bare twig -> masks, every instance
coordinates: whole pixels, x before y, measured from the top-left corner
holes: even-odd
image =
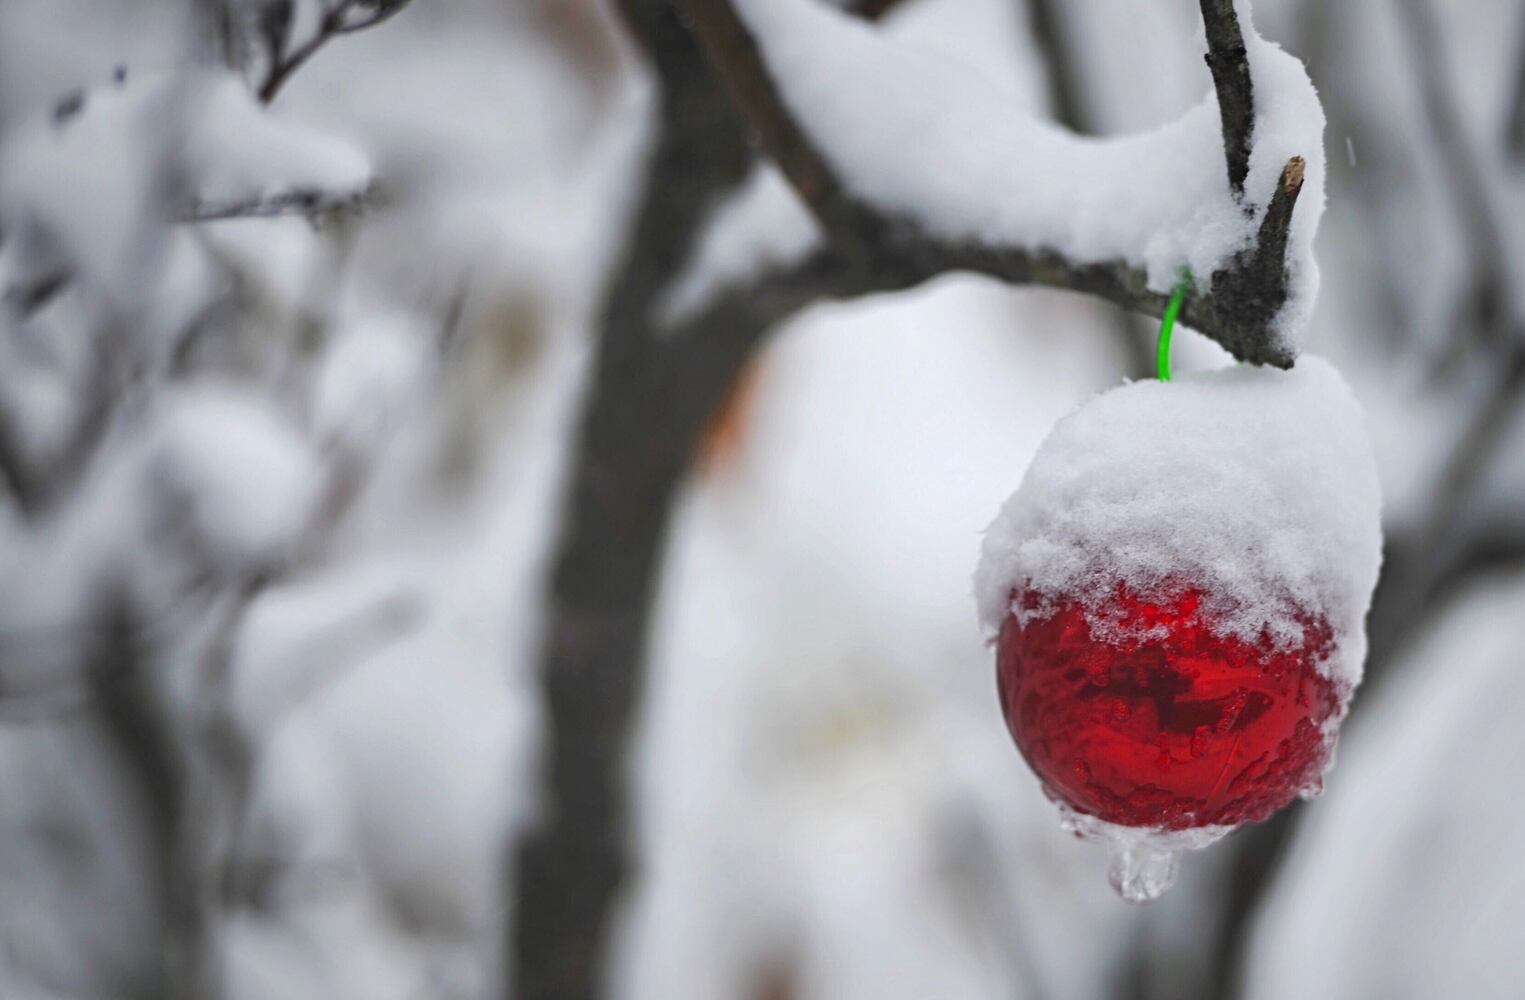
[[[50,270],[24,286],[14,287],[5,292],[4,299],[7,305],[22,316],[26,316],[40,309],[55,298],[68,284],[72,277],[68,269],[60,268],[56,270]]]
[[[1252,133],[1255,120],[1253,86],[1247,53],[1233,0],[1199,0],[1208,46],[1205,58],[1211,72],[1218,99],[1229,182],[1235,195],[1242,195],[1248,174]]]
[[[371,28],[390,19],[407,6],[410,0],[341,0],[324,13],[313,36],[290,52],[285,51],[284,33],[280,44],[271,46],[270,62],[265,79],[256,90],[261,103],[270,104],[285,84],[298,69],[329,41],[335,37]]]
[[[22,512],[29,512],[35,504],[35,487],[19,431],[10,414],[0,410],[0,483],[11,496],[13,501]]]
[[[1162,316],[1169,295],[1149,289],[1145,272],[1123,261],[1076,262],[1055,251],[950,240],[927,232],[909,220],[887,217],[849,194],[779,96],[757,46],[729,0],[686,0],[685,8],[707,56],[761,142],[824,225],[836,250],[864,271],[873,273],[880,288],[904,288],[951,270],[973,270],[1013,283],[1031,283],[1088,293],[1150,316]],[[1289,368],[1295,359],[1272,328],[1290,292],[1284,255],[1291,214],[1302,185],[1303,162],[1295,157],[1286,167],[1261,230],[1261,245],[1240,254],[1186,300],[1182,321],[1215,340],[1241,360]],[[1236,110],[1247,96],[1234,91],[1221,100]],[[1231,173],[1236,154],[1229,150]]]
[[[376,197],[376,188],[372,186],[357,191],[338,192],[316,188],[300,188],[234,201],[197,201],[182,215],[180,221],[187,223],[200,223],[245,218],[266,218],[286,216],[322,217],[332,213],[360,210],[372,204]]]
[[[115,745],[139,801],[153,852],[151,882],[160,892],[161,917],[167,928],[179,928],[189,916],[179,891],[179,861],[175,851],[176,833],[185,809],[185,776],[171,736],[144,678],[145,639],[124,599],[116,594],[103,601],[98,625],[87,632],[92,640],[86,663],[93,700],[108,739]],[[156,972],[154,995],[173,1000],[188,1000],[196,994],[178,977],[180,957],[168,948]],[[178,941],[182,938],[172,929],[167,940]]]
[[[98,338],[98,348],[91,357],[84,382],[79,388],[81,405],[61,446],[48,457],[45,470],[36,467],[45,463],[28,461],[17,423],[0,402],[0,476],[22,516],[33,516],[56,500],[83,475],[107,430],[120,392],[119,345],[111,338],[109,334]]]
[[[1521,19],[1522,35],[1516,50],[1515,61],[1516,71],[1506,124],[1505,143],[1508,154],[1516,164],[1525,162],[1525,19]]]
[[[1058,0],[1026,0],[1029,26],[1034,42],[1042,58],[1055,120],[1076,132],[1088,133],[1095,131],[1090,116],[1085,112],[1081,95],[1082,86],[1072,48],[1069,43],[1062,2]]]

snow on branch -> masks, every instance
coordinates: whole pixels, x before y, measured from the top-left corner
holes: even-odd
[[[972,270],[1015,283],[1035,283],[1093,294],[1156,317],[1185,269],[1197,277],[1183,319],[1243,360],[1289,368],[1318,283],[1310,246],[1323,203],[1322,108],[1300,63],[1248,30],[1231,0],[1201,0],[1218,94],[1153,133],[1093,140],[1013,112],[1016,100],[966,67],[891,37],[816,0],[686,0],[686,10],[709,59],[764,146],[830,234],[832,246],[881,287],[907,287],[950,270]]]
[[[374,175],[366,154],[351,144],[301,124],[276,117],[254,102],[234,76],[222,76],[206,87],[199,113],[190,121],[182,154],[193,188],[180,214],[183,221],[210,221],[220,219],[298,214],[309,216],[363,205],[374,194]]]

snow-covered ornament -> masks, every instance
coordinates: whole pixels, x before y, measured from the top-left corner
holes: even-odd
[[[1173,883],[1180,849],[1207,846],[1241,823],[1261,821],[1299,796],[1318,794],[1351,693],[1359,681],[1366,648],[1364,622],[1380,561],[1379,495],[1375,464],[1357,403],[1334,367],[1305,354],[1290,371],[1244,366],[1118,387],[1086,403],[1057,424],[986,535],[975,584],[983,625],[995,640],[1002,711],[1018,747],[1076,834],[1110,843],[1113,887],[1132,902],[1156,898]]]

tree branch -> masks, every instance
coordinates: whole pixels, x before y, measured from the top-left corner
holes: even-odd
[[[36,491],[18,429],[9,414],[0,409],[0,483],[11,496],[17,507],[25,514],[34,508]]]
[[[1061,0],[1026,0],[1030,33],[1042,59],[1055,120],[1073,131],[1084,133],[1095,132],[1083,108],[1081,80],[1076,72],[1076,60],[1071,57]]]
[[[1055,251],[950,240],[927,232],[910,220],[888,217],[851,196],[783,102],[769,75],[756,42],[728,0],[685,0],[685,9],[707,57],[758,138],[824,226],[835,249],[864,272],[872,272],[879,289],[908,288],[950,270],[972,270],[1012,283],[1030,283],[1088,293],[1149,316],[1161,316],[1170,296],[1149,289],[1145,272],[1123,261],[1077,262]],[[1238,255],[1189,296],[1182,312],[1183,322],[1220,343],[1238,359],[1289,368],[1295,360],[1272,328],[1289,294],[1285,254],[1292,213],[1302,186],[1304,162],[1296,157],[1286,165],[1260,231],[1260,244]],[[1224,108],[1237,109],[1248,101],[1247,90],[1219,96]],[[1220,62],[1230,62],[1231,53],[1221,53]],[[1214,36],[1228,30],[1218,22]],[[1232,21],[1232,34],[1238,38],[1237,20]]]
[[[651,596],[670,506],[711,399],[724,398],[759,324],[703,331],[723,336],[662,340],[652,334],[654,304],[683,263],[713,201],[743,178],[752,158],[744,136],[671,6],[664,0],[622,0],[620,13],[649,58],[662,95],[656,137],[639,206],[602,312],[600,336],[573,450],[564,517],[550,580],[540,665],[547,721],[544,754],[546,814],[522,839],[506,869],[517,884],[505,887],[518,898],[509,938],[512,1000],[591,1000],[598,995],[612,906],[632,867],[623,763],[642,687],[641,663]]]
[[[288,53],[285,49],[283,27],[279,43],[268,39],[270,64],[264,80],[256,90],[259,101],[265,104],[271,103],[285,84],[297,70],[332,38],[373,27],[393,17],[409,4],[410,0],[341,0],[323,14],[315,34],[302,45]]]
[[[179,217],[181,223],[200,223],[247,218],[269,218],[298,215],[313,218],[334,213],[360,210],[378,200],[375,184],[360,190],[343,192],[312,188],[298,188],[232,201],[196,201]]]
[[[1234,195],[1242,196],[1248,174],[1252,134],[1255,118],[1252,81],[1247,53],[1233,0],[1199,0],[1208,46],[1205,58],[1211,72],[1219,104],[1228,178]]]
[[[1516,71],[1506,124],[1505,144],[1508,155],[1517,165],[1525,161],[1525,30],[1522,30],[1521,38],[1517,48],[1515,59]],[[1521,27],[1525,29],[1525,19],[1521,19]]]
[[[854,15],[869,21],[877,21],[881,20],[898,7],[902,6],[905,0],[855,0],[847,7]]]

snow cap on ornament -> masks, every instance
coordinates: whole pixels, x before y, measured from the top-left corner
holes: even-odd
[[[1291,371],[1242,366],[1120,386],[1088,402],[1056,425],[986,535],[975,584],[982,624],[996,641],[1003,711],[1020,750],[1076,830],[1113,843],[1113,884],[1129,899],[1154,898],[1173,880],[1177,849],[1205,845],[1242,822],[1262,820],[1298,795],[1316,793],[1367,651],[1364,624],[1380,561],[1379,493],[1375,465],[1358,404],[1332,365],[1304,354]]]

